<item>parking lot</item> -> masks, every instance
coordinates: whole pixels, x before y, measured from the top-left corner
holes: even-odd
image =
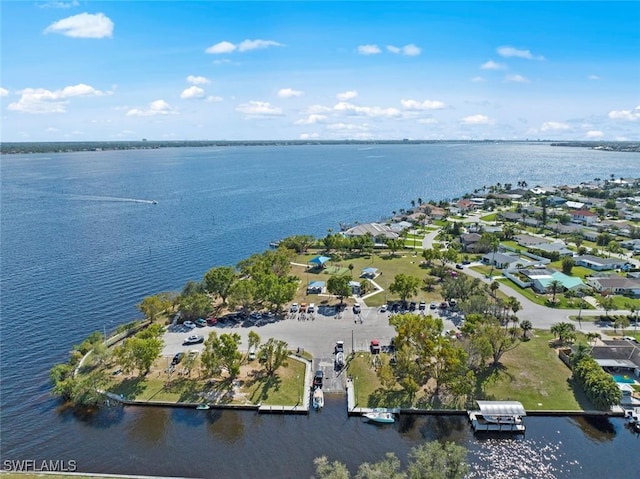
[[[361,311],[358,315],[350,308],[340,309],[333,306],[319,305],[313,313],[288,312],[282,317],[274,317],[267,320],[240,320],[220,321],[214,326],[208,325],[191,329],[181,325],[170,325],[165,335],[165,345],[162,356],[172,357],[179,351],[202,350],[203,344],[183,345],[183,341],[191,335],[202,335],[206,339],[210,332],[225,333],[237,333],[242,337],[241,351],[247,352],[249,331],[254,331],[259,334],[263,342],[272,337],[286,341],[290,349],[307,351],[316,357],[330,357],[334,350],[335,342],[339,340],[344,341],[346,356],[353,351],[368,351],[371,340],[378,340],[382,346],[388,345],[396,331],[389,324],[390,311],[381,312],[379,308],[367,307],[361,304]],[[428,309],[428,303],[426,310],[414,312],[441,316],[444,323],[444,330],[455,330],[460,327],[462,317],[449,309]]]

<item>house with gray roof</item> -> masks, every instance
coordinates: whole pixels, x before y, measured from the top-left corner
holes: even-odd
[[[344,235],[349,237],[371,235],[376,242],[383,242],[387,239],[396,239],[400,236],[388,226],[383,224],[375,223],[366,223],[362,224],[359,224],[345,231]]]
[[[530,248],[534,250],[538,250],[547,253],[557,253],[561,257],[569,256],[573,256],[574,252],[568,248],[564,242],[560,241],[561,242],[546,243],[542,243],[530,246]]]
[[[492,265],[499,269],[506,269],[515,264],[522,261],[519,254],[513,253],[507,253],[495,252],[497,253],[490,252],[492,253],[485,254],[482,258],[482,262],[488,265]]]
[[[627,269],[627,264],[626,260],[618,258],[603,258],[591,255],[583,255],[575,258],[575,264],[578,266],[582,266],[597,271],[602,271],[618,269]]]
[[[625,277],[617,275],[610,275],[608,276],[591,277],[587,278],[587,284],[600,293],[605,292],[633,297],[640,297],[640,279]]]

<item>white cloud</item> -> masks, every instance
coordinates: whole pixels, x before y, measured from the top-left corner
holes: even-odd
[[[303,95],[303,91],[296,90],[289,88],[283,88],[278,91],[277,94],[278,97],[285,98],[299,97],[299,96]]]
[[[312,105],[307,108],[307,112],[310,114],[319,114],[326,113],[332,111],[332,109],[328,107],[321,105]]]
[[[371,117],[396,117],[401,116],[401,112],[395,108],[386,108],[374,106],[372,107],[366,107],[358,106],[345,102],[340,102],[334,106],[334,111],[350,114],[361,115]]]
[[[550,121],[552,122],[544,122],[539,130],[544,132],[547,131],[566,131],[571,129],[571,128],[568,124],[561,122],[556,122]]]
[[[408,100],[402,99],[401,104],[405,110],[413,111],[428,110],[441,109],[446,108],[446,104],[440,101],[434,100],[426,100],[422,102],[410,99]]]
[[[210,102],[219,102],[223,101],[223,98],[219,96],[208,96],[205,100],[205,101]]]
[[[236,44],[226,41],[222,41],[207,48],[204,52],[211,54],[219,54],[230,53],[236,51],[242,52],[259,49],[265,49],[272,46],[284,46],[284,45],[275,41],[258,39],[254,40],[246,39],[238,44]]]
[[[308,125],[313,124],[322,123],[326,121],[328,117],[326,115],[316,114],[311,114],[305,119],[301,119],[296,121],[295,124],[298,125]]]
[[[613,111],[609,112],[608,117],[611,119],[618,120],[635,121],[640,119],[640,105],[633,110],[627,110]]]
[[[420,124],[436,124],[439,122],[435,119],[431,118],[421,118],[423,119],[419,119],[418,122]]]
[[[357,97],[358,96],[358,92],[354,90],[350,90],[352,91],[348,91],[342,92],[337,94],[336,97],[339,101],[346,101]]]
[[[489,60],[480,66],[481,69],[488,70],[503,70],[508,68],[505,64],[498,63],[492,60]]]
[[[328,130],[335,130],[358,131],[369,131],[369,126],[365,124],[364,125],[360,125],[349,123],[335,123],[326,126]]]
[[[388,51],[395,54],[400,54],[406,56],[417,56],[421,54],[421,48],[413,44],[408,44],[402,47],[397,47],[392,45],[388,45],[387,48]]]
[[[187,82],[193,85],[200,85],[209,84],[210,80],[205,77],[201,76],[199,76],[189,75],[187,78]]]
[[[505,81],[507,82],[524,83],[528,83],[531,81],[521,75],[517,74],[512,74],[514,75],[509,75],[505,76]]]
[[[508,46],[498,47],[496,51],[499,55],[506,58],[516,57],[517,58],[542,60],[545,58],[541,56],[535,56],[528,50],[521,49],[517,49],[513,47]]]
[[[240,112],[244,114],[248,117],[282,116],[282,109],[274,106],[267,102],[257,101],[249,101],[249,102],[241,104],[236,107],[236,111]]]
[[[9,92],[7,89],[0,87],[0,97],[8,96]]]
[[[299,138],[303,140],[308,139],[312,139],[319,138],[319,134],[317,133],[303,133],[301,134],[300,134]]]
[[[486,79],[480,76],[476,76],[471,79],[471,82],[477,83],[481,83],[486,81]]]
[[[470,125],[486,125],[494,123],[490,118],[484,115],[478,114],[477,115],[467,116],[461,120],[463,124]]]
[[[195,99],[204,98],[205,94],[203,89],[197,86],[193,85],[182,92],[180,96],[181,99]]]
[[[265,49],[272,46],[278,46],[280,47],[284,45],[275,41],[269,40],[263,40],[259,39],[253,40],[248,40],[248,39],[241,42],[238,46],[238,50],[241,52],[253,50],[258,49]]]
[[[233,52],[237,47],[233,44],[227,41],[222,41],[207,48],[204,52],[211,54],[220,54]]]
[[[86,84],[77,84],[79,85],[67,86],[62,89],[53,91],[41,88],[27,88],[18,92],[21,96],[18,101],[8,105],[8,109],[14,111],[20,111],[26,113],[65,113],[69,98],[80,96],[101,96],[107,94]]]
[[[587,79],[594,81],[600,80],[601,78],[600,76],[592,74],[587,77]]]
[[[137,116],[144,117],[149,116],[164,115],[175,114],[177,113],[168,103],[161,99],[154,101],[150,103],[148,109],[140,109],[134,108],[127,111],[126,116]]]
[[[69,2],[59,1],[51,1],[37,5],[41,8],[52,8],[67,9],[73,7],[80,6],[79,2],[77,0],[73,0]]]
[[[112,37],[114,24],[109,18],[102,13],[94,14],[82,13],[55,22],[45,29],[43,33],[59,33],[69,37],[78,38],[99,38]]]
[[[600,138],[604,136],[604,133],[601,131],[595,130],[591,130],[586,133],[586,137],[589,138]]]
[[[357,47],[357,52],[362,55],[372,55],[381,53],[381,50],[377,45],[373,44],[369,44],[365,45],[361,45]]]

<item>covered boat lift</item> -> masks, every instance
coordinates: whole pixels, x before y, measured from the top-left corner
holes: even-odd
[[[517,401],[483,401],[480,400],[476,401],[480,410],[478,411],[468,411],[468,416],[474,431],[522,432],[526,431],[522,421],[522,417],[526,416],[526,411],[521,403]]]

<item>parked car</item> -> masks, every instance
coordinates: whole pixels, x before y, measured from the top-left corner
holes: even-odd
[[[388,308],[387,304],[383,304],[380,308],[380,312],[384,313],[385,312],[386,312]]]
[[[334,349],[334,353],[336,354],[340,352],[344,353],[344,341],[336,341],[336,344]]]
[[[426,303],[423,299],[419,304],[419,310],[422,311],[426,309]]]
[[[378,340],[372,340],[370,344],[370,350],[371,354],[379,354],[381,350],[380,344]]]
[[[204,337],[200,335],[191,335],[183,341],[183,345],[197,344],[205,342],[204,341]]]
[[[459,270],[463,270],[463,265],[461,264],[457,264],[456,263],[455,268]]]
[[[409,307],[409,311],[415,311],[416,309],[416,302],[412,301],[411,303],[410,301]]]
[[[298,312],[299,307],[297,303],[292,303],[290,308],[290,312]]]
[[[324,374],[322,370],[317,370],[314,376],[313,381],[313,387],[322,388],[323,386],[323,380]]]
[[[208,324],[206,320],[203,318],[198,318],[195,322],[196,326],[199,327],[203,327],[207,325]]]
[[[361,309],[360,304],[356,303],[353,307],[353,313],[355,314],[359,314],[361,313]]]
[[[194,322],[190,321],[186,321],[182,324],[189,329],[194,329],[196,326]]]
[[[180,363],[184,355],[184,353],[183,352],[179,352],[177,353],[176,353],[172,360],[171,365],[174,366]]]
[[[256,346],[252,346],[248,353],[248,358],[251,362],[252,361],[256,359]]]
[[[314,313],[315,311],[315,305],[314,303],[310,303],[307,310],[310,313]]]
[[[430,304],[430,309],[437,309],[437,305],[438,306],[436,302],[434,301],[433,300]]]
[[[217,318],[213,317],[206,318],[208,319],[206,321],[208,325],[212,326],[217,324]]]

